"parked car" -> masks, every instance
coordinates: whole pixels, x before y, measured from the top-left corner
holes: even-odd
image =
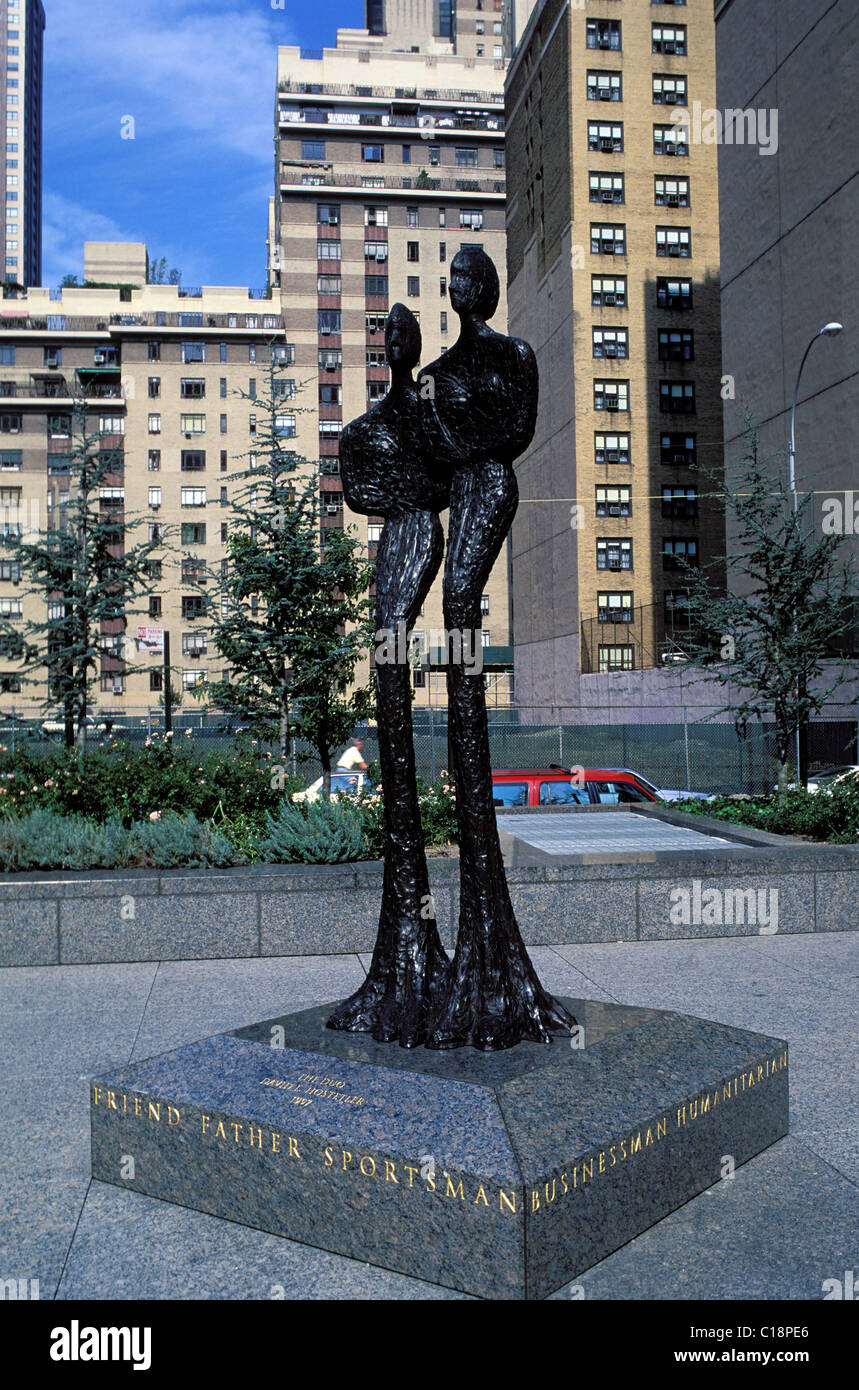
[[[496,807],[563,805],[581,805],[653,803],[659,800],[672,801],[688,798],[709,800],[713,798],[704,793],[658,788],[642,775],[630,769],[583,768],[569,769],[553,766],[542,770],[499,770],[493,773],[493,796]]]
[[[859,782],[859,765],[841,765],[839,766],[820,770],[809,774],[806,789],[810,792],[827,791],[837,785],[844,785],[853,782]],[[796,789],[797,784],[793,781],[787,785],[790,790]],[[773,788],[774,793],[779,790],[777,782]]]
[[[356,796],[374,792],[377,788],[364,771],[345,771],[333,770],[331,776],[331,796],[341,794]],[[293,793],[292,800],[296,802],[314,802],[322,795],[323,779],[321,776],[303,791]]]
[[[50,716],[43,721],[41,726],[42,732],[47,735],[61,735],[65,733],[65,723],[62,717]],[[104,733],[109,731],[112,726],[112,721],[98,721],[92,716],[86,716],[85,723],[88,733]]]

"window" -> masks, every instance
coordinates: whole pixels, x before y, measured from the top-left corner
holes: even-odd
[[[595,504],[595,513],[597,517],[627,517],[632,515],[631,488],[627,485],[610,486],[600,485],[596,487]]]
[[[383,398],[387,392],[387,386],[385,382],[379,381],[368,381],[366,384],[366,393],[368,402],[375,402]]]
[[[50,368],[59,367],[62,363],[62,348],[56,346],[48,345],[43,348],[43,365]]]
[[[387,296],[388,292],[388,276],[369,275],[365,277],[365,294],[369,296]]]
[[[275,415],[275,434],[279,437],[295,437],[296,431],[296,416],[293,412]]]
[[[152,580],[160,580],[162,577],[162,560],[150,560],[144,561],[145,572],[148,578]]]
[[[376,335],[384,332],[386,315],[382,313],[370,313],[365,315],[365,330],[368,335]]]
[[[334,334],[340,334],[341,330],[341,310],[320,310],[318,313],[318,333],[323,336]]]
[[[296,394],[296,384],[294,379],[281,379],[275,380],[272,384],[273,389],[272,392],[273,398],[277,400],[290,400],[295,398]],[[334,355],[335,359],[339,359],[342,355],[339,350],[335,350]]]
[[[203,617],[203,606],[206,601],[201,594],[182,594],[182,615],[183,619],[193,619],[193,617]]]
[[[325,142],[314,140],[302,140],[301,149],[301,158],[305,160],[325,160]]]
[[[625,276],[617,277],[592,276],[592,304],[601,307],[625,307],[627,303],[627,280]]]
[[[660,460],[663,465],[677,465],[693,467],[696,463],[697,458],[696,443],[696,436],[691,434],[664,433],[660,434]]]
[[[599,673],[607,673],[615,671],[621,671],[630,672],[634,670],[634,648],[630,645],[599,645],[598,652],[598,663]],[[618,792],[599,792],[601,800],[618,801]],[[609,788],[615,784],[600,784]]]
[[[657,281],[657,307],[676,310],[692,309],[692,279],[681,279],[675,280],[659,277]]]
[[[595,380],[593,385],[594,393],[594,408],[598,410],[619,411],[617,410],[628,411],[629,407],[628,399],[629,383],[625,381],[603,381]]]
[[[406,226],[409,228],[415,228],[419,227],[419,208],[415,207],[406,207]]]
[[[180,458],[181,471],[203,471],[206,467],[206,455],[205,451],[195,450],[182,450]]]
[[[446,208],[439,208],[438,213],[438,223],[439,227],[446,227]]]
[[[156,668],[149,670],[149,690],[153,693],[163,691],[163,670]]]
[[[632,592],[612,591],[602,591],[597,594],[597,613],[598,621],[602,623],[630,623],[633,619],[633,596]]]
[[[459,212],[459,223],[460,227],[466,227],[476,230],[483,228],[483,209],[463,209],[461,208]]]
[[[420,259],[419,250],[419,242],[409,241],[407,244],[407,261],[417,263]]]
[[[698,495],[696,486],[680,486],[664,485],[662,489],[662,517],[668,519],[696,520],[698,515]]]
[[[317,243],[317,258],[320,260],[341,260],[341,242],[338,240],[319,240]]]
[[[150,449],[148,452],[148,471],[160,471],[161,467],[161,449]]]
[[[440,332],[445,335],[448,331],[448,317],[447,312],[440,312]]]
[[[199,342],[184,342],[181,346],[181,359],[183,363],[200,362],[206,362],[206,347],[205,343]]]
[[[161,433],[161,415],[157,413],[150,413],[148,416],[148,431],[150,434]]]
[[[162,606],[161,597],[157,595],[150,595],[148,602],[148,615],[151,617],[160,617],[162,612]]]
[[[623,123],[607,123],[596,121],[588,121],[588,150],[605,153],[622,152],[624,148]]]
[[[590,202],[625,203],[625,180],[623,174],[608,174],[590,173],[589,178]]]
[[[673,256],[685,258],[691,257],[691,231],[687,228],[656,227],[656,255],[661,256]]]
[[[162,490],[160,486],[150,486],[148,490],[148,499],[150,507],[160,507],[162,500]]]
[[[687,35],[686,26],[668,26],[652,24],[652,53],[685,55],[687,51]]]
[[[227,415],[222,413],[219,417],[219,432],[223,435],[227,433]],[[205,421],[203,427],[205,431]]]
[[[656,206],[671,206],[690,207],[690,181],[688,177],[668,178],[661,176],[655,176],[655,193],[654,200]]]
[[[207,636],[205,632],[182,633],[182,654],[194,656],[203,655],[207,653]]]
[[[484,57],[485,53],[485,48],[484,44],[480,43],[476,45],[476,56],[480,58]]]
[[[591,224],[591,253],[607,255],[626,255],[626,229],[625,224]]]
[[[496,61],[502,59],[503,55],[503,49],[502,45],[493,45],[493,57]]]
[[[475,30],[476,34],[483,35],[485,30],[485,26],[484,21],[476,21],[475,26]]]
[[[207,496],[205,487],[182,487],[180,491],[180,499],[182,507],[201,507],[207,505]]]
[[[326,204],[317,204],[317,223],[321,225],[328,225],[332,226],[339,225],[340,221],[340,205]]]
[[[598,358],[617,358],[624,359],[628,358],[628,330],[624,328],[611,329],[593,328],[592,335],[593,357]]]
[[[672,630],[678,622],[682,619],[684,627],[689,627],[689,590],[675,590],[664,591],[664,613],[666,622]]]
[[[663,74],[654,74],[652,78],[652,99],[654,104],[687,106],[687,79],[685,75],[678,76]]]
[[[9,619],[16,619],[23,616],[23,604],[21,598],[0,598],[0,616]]]
[[[447,277],[440,277],[439,284],[440,296],[445,297],[447,293]]]
[[[659,330],[658,335],[658,356],[660,361],[676,361],[681,362],[694,360],[694,339],[692,331],[666,330]]]
[[[257,348],[255,344],[249,344],[248,349],[248,360],[249,364],[255,364],[257,360]]]
[[[362,162],[384,162],[384,147],[379,144],[362,144]]]
[[[161,523],[148,523],[148,538],[151,543],[161,544],[162,539],[162,527]]]
[[[220,450],[220,471],[222,472],[227,471],[228,465],[228,458],[226,450]],[[253,466],[253,461],[251,461],[251,466]]]
[[[8,472],[11,471],[22,471],[23,463],[23,450],[18,450],[0,449],[0,471]]]
[[[586,44],[588,49],[607,49],[621,51],[621,21],[596,19],[587,21],[586,30]]]
[[[219,378],[219,392],[220,398],[227,398],[227,378]]]
[[[385,262],[388,258],[388,245],[387,241],[366,241],[364,245],[364,254],[365,260],[374,260],[378,262]]]
[[[205,397],[206,391],[206,384],[204,379],[200,379],[182,378],[180,384],[180,396],[183,398],[200,398]]]
[[[321,370],[332,371],[340,370],[342,363],[342,349],[318,349],[318,366]],[[293,379],[285,383],[293,389],[284,393],[287,397],[295,396],[295,383]]]
[[[688,128],[681,125],[667,124],[653,124],[653,146],[655,155],[678,156],[689,156],[689,139]]]
[[[594,463],[630,463],[630,437],[626,434],[603,434],[599,432],[594,437]]]
[[[341,275],[321,274],[317,278],[317,293],[322,294],[337,295],[341,294],[342,284]]]
[[[411,164],[411,145],[402,145],[402,164]]]
[[[506,164],[505,157],[505,150],[502,148],[495,148],[493,151],[493,164],[496,169],[504,169]]]
[[[205,415],[199,414],[180,414],[180,430],[184,433],[206,433],[206,419]]]
[[[622,101],[622,75],[618,72],[609,72],[601,70],[588,70],[587,75],[587,100]]]
[[[416,276],[407,276],[407,297],[418,297],[420,294],[420,279]]]
[[[695,409],[695,388],[694,383],[684,382],[673,382],[661,381],[659,388],[660,409],[664,412],[675,413],[693,413]]]
[[[382,524],[368,524],[367,531],[367,536],[368,544],[377,544],[381,538],[382,528]]]
[[[463,167],[476,168],[478,164],[478,151],[476,147],[458,147],[455,151],[455,164],[459,167]]]
[[[318,387],[319,395],[319,403],[325,405],[339,405],[342,401],[342,387],[339,385],[322,385]]]
[[[632,540],[626,539],[598,539],[596,543],[597,570],[633,570],[633,557]]]
[[[365,366],[372,367],[385,368],[387,364],[384,351],[372,349],[365,351]]]
[[[15,346],[4,344],[0,346],[0,365],[15,365],[16,354],[16,350]]]
[[[440,165],[440,147],[436,145],[429,145],[427,148],[428,162],[431,167],[436,167]]]
[[[697,568],[698,562],[698,544],[696,539],[664,539],[663,544],[663,570],[668,571],[682,570],[686,564]]]
[[[180,539],[183,546],[197,545],[206,543],[206,523],[194,523],[182,521],[180,528]]]
[[[220,343],[219,348],[219,360],[222,364],[227,362],[227,343]]]
[[[338,437],[343,427],[342,421],[334,420],[320,420],[319,425],[319,432],[321,436]]]

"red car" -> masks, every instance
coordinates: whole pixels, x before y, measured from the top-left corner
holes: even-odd
[[[579,768],[568,769],[556,766],[541,770],[501,770],[493,772],[493,801],[497,808],[556,805],[587,805],[654,802],[659,798],[657,788],[633,771],[626,769]]]

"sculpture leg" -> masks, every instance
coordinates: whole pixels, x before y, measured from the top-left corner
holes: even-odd
[[[409,663],[378,664],[378,732],[387,846],[379,929],[370,970],[362,987],[337,1008],[327,1023],[330,1028],[371,1033],[375,1039],[413,1047],[426,1039],[430,1001],[441,993],[450,966],[440,941],[432,909],[417,792],[412,725]],[[376,627],[396,633],[401,622],[410,630],[439,567],[443,551],[443,532],[437,516],[425,510],[391,517],[384,526],[377,557]]]
[[[493,802],[489,742],[483,677],[448,659],[448,705],[458,817],[461,873],[459,934],[445,999],[435,1013],[427,1047],[448,1048],[471,1044],[482,1049],[503,1049],[523,1040],[551,1042],[553,1032],[568,1033],[575,1021],[541,986],[520,936],[507,888]],[[453,480],[444,586],[444,615],[447,629],[474,633],[480,625],[480,598],[516,510],[518,491],[513,471],[492,461],[474,470],[461,469]]]

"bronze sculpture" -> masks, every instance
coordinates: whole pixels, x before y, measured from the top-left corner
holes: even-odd
[[[519,495],[512,464],[530,443],[536,423],[538,384],[536,361],[528,344],[496,333],[487,324],[497,306],[500,291],[494,265],[480,248],[460,250],[451,264],[450,301],[462,324],[455,345],[421,373],[416,387],[410,371],[418,359],[402,305],[393,307],[386,336],[393,385],[383,402],[344,430],[341,458],[345,495],[353,509],[386,516],[377,564],[377,628],[390,627],[395,619],[412,624],[442,559],[439,510],[450,507],[444,586],[444,615],[448,641],[448,713],[456,790],[461,871],[459,932],[453,964],[448,968],[434,924],[416,915],[417,893],[428,889],[415,786],[407,667],[379,673],[379,733],[388,844],[380,931],[369,975],[360,990],[337,1008],[328,1025],[410,1045],[449,1048],[470,1044],[485,1051],[508,1048],[523,1040],[549,1043],[554,1032],[569,1033],[576,1020],[541,987],[521,938],[509,896],[495,817],[483,675],[468,670],[462,658],[467,636],[480,633],[480,596],[515,515]],[[398,348],[399,339],[411,341],[411,351]]]

